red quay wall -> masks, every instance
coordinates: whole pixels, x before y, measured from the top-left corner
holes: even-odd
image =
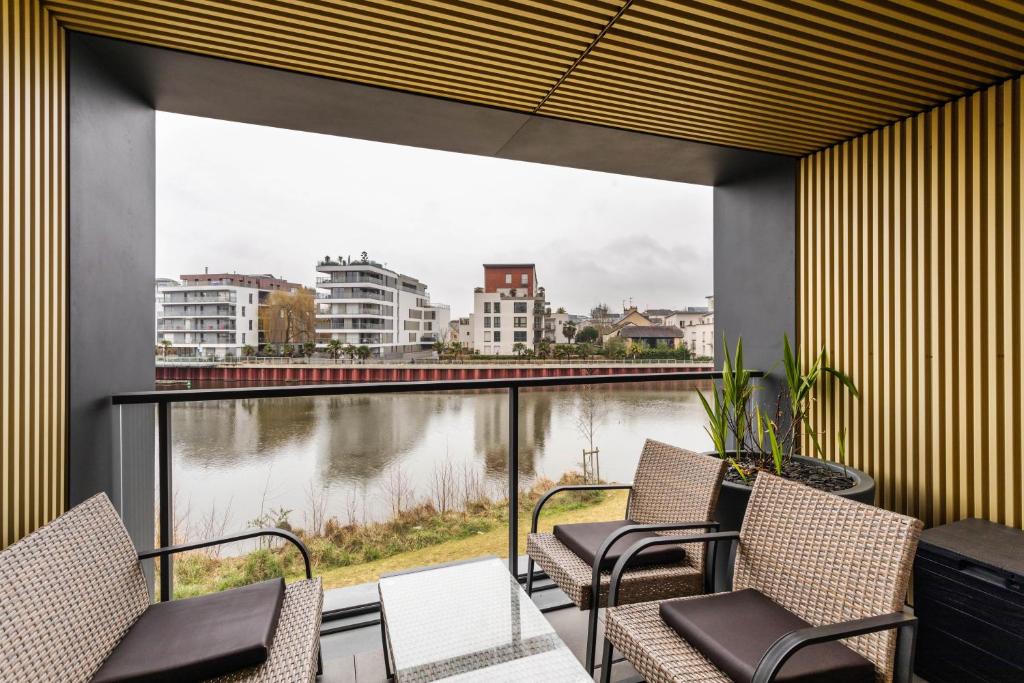
[[[269,383],[292,382],[301,384],[310,383],[337,383],[521,378],[622,374],[660,374],[674,372],[698,372],[714,370],[711,365],[628,365],[624,364],[576,365],[471,365],[467,364],[447,365],[397,365],[356,364],[332,365],[311,364],[281,365],[258,364],[219,365],[157,365],[155,378],[159,381],[209,381],[222,382]]]

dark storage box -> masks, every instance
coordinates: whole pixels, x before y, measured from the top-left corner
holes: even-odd
[[[916,673],[931,683],[954,683],[982,681],[1024,682],[1024,532],[981,519],[967,519],[923,531],[914,567],[914,606],[919,622]]]

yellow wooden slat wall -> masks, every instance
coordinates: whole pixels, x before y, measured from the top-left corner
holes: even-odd
[[[797,155],[810,153],[1024,70],[1024,1],[992,3],[782,0],[404,0],[42,0],[69,29],[290,70],[574,120],[711,143]]]
[[[65,501],[66,369],[65,338],[65,194],[64,179],[65,137],[64,40],[55,19],[34,0],[5,0],[2,4],[2,168],[2,242],[0,246],[0,429],[2,489],[0,493],[0,549],[63,512]]]
[[[836,364],[852,373],[863,393],[860,401],[849,399],[828,386],[816,408],[815,423],[831,435],[846,425],[851,464],[869,472],[878,480],[878,504],[920,517],[931,526],[973,515],[1021,528],[1024,518],[1024,488],[1022,484],[1024,392],[1021,325],[1024,308],[1022,217],[1024,213],[1024,148],[1022,78],[1019,77],[801,159],[800,175],[800,333],[805,352],[826,345]]]

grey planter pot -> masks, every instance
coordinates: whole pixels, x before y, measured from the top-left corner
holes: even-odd
[[[715,511],[712,518],[720,523],[722,531],[740,530],[752,488],[745,484],[723,481]],[[840,496],[868,504],[874,504],[875,482],[870,475],[858,469],[847,467],[844,472],[855,481],[853,487],[833,493]],[[724,590],[731,582],[732,557],[724,553],[718,553],[716,570],[717,590]],[[843,472],[844,468],[838,464],[795,454],[795,459],[822,464],[834,470]],[[708,455],[718,456],[717,452],[709,452]]]
[[[720,523],[722,530],[739,530],[743,518],[752,488],[746,485],[724,480],[719,496],[714,519]],[[834,493],[837,495],[868,504],[874,504],[875,482],[871,476],[855,468],[847,467],[845,473],[856,481],[853,487]],[[839,464],[799,455],[795,455],[793,459],[822,464],[836,471],[843,472],[844,468]],[[708,455],[713,455],[717,457],[717,453],[709,452]]]

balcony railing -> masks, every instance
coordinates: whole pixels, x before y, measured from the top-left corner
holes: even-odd
[[[386,326],[380,322],[355,322],[343,319],[336,319],[328,320],[318,319],[316,326],[317,329],[358,330],[389,330],[391,326]]]
[[[511,574],[523,579],[518,570],[519,543],[518,536],[520,455],[519,450],[519,389],[588,385],[596,385],[721,379],[721,371],[705,372],[671,372],[652,374],[601,375],[582,375],[558,377],[439,381],[337,384],[136,392],[117,394],[112,397],[112,403],[118,406],[151,404],[157,407],[159,545],[163,547],[173,544],[172,439],[172,405],[176,403],[325,396],[335,396],[502,389],[508,391],[507,412],[507,478],[508,555]],[[161,557],[160,572],[160,600],[169,600],[172,595],[172,571],[169,558]],[[351,609],[324,612],[324,620],[346,617]],[[380,604],[372,603],[352,608],[357,610],[378,609]],[[751,376],[761,377],[764,373],[754,371]]]
[[[199,303],[236,302],[236,295],[232,292],[223,292],[211,295],[200,296],[198,293],[189,293],[176,292],[172,293],[165,293],[160,303],[170,304]]]
[[[385,286],[385,282],[383,276],[376,276],[355,272],[342,272],[333,274],[331,277],[318,277],[316,281],[319,284],[333,284],[364,283],[375,284],[381,286]]]
[[[316,296],[317,299],[348,300],[369,299],[384,301],[392,301],[393,297],[390,292],[386,293],[376,290],[341,290],[335,289],[328,293],[321,293]]]
[[[346,310],[335,312],[318,312],[315,317],[322,319],[338,316],[355,316],[362,315],[383,316],[392,317],[394,306],[385,306],[377,304],[349,304]],[[385,311],[385,307],[391,309],[390,311]]]
[[[235,317],[235,312],[232,308],[222,307],[210,307],[208,311],[207,307],[182,304],[180,304],[169,309],[165,307],[161,315],[164,318],[197,317]]]

